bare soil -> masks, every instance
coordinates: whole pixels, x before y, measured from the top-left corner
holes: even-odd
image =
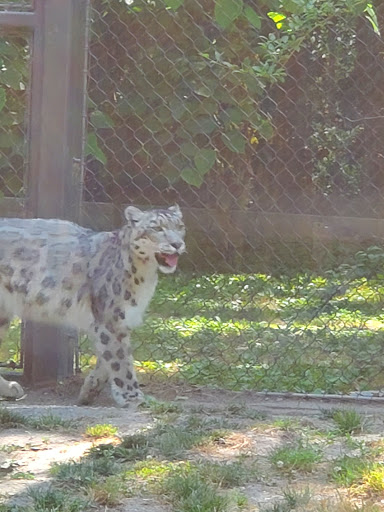
[[[335,408],[353,408],[366,416],[370,426],[369,433],[361,438],[378,439],[383,431],[384,417],[382,403],[367,400],[359,401],[317,400],[260,396],[251,392],[239,393],[195,387],[148,385],[144,391],[160,400],[175,401],[180,404],[185,412],[198,410],[200,414],[219,417],[227,415],[233,403],[266,416],[265,422],[256,420],[244,422],[244,428],[227,437],[222,443],[195,453],[216,460],[228,461],[242,455],[255,455],[260,464],[260,479],[246,486],[242,490],[248,497],[251,511],[255,512],[281,498],[283,490],[287,485],[301,487],[309,485],[319,500],[335,496],[340,492],[324,478],[324,472],[292,475],[288,478],[283,475],[271,474],[266,460],[272,449],[286,441],[292,434],[281,429],[266,426],[278,418],[298,418],[301,423],[320,428],[327,428],[327,422],[324,412]],[[51,413],[64,419],[76,420],[76,430],[50,431],[38,431],[25,428],[9,429],[0,429],[0,447],[15,445],[14,451],[0,451],[0,495],[6,503],[26,504],[25,492],[31,486],[49,485],[50,479],[49,469],[53,462],[61,462],[81,458],[91,447],[94,442],[82,434],[89,425],[110,423],[118,428],[118,435],[123,436],[153,424],[154,420],[150,412],[141,408],[123,409],[116,408],[107,394],[100,396],[94,407],[80,407],[75,405],[80,383],[74,380],[53,388],[30,390],[24,399],[17,402],[3,402],[4,406],[25,416],[37,417]],[[99,511],[122,512],[164,512],[172,509],[157,498],[145,496],[126,499],[123,503],[113,508],[100,507]],[[340,455],[341,448],[337,442],[326,448],[325,462]],[[34,476],[32,481],[22,477],[29,474]]]

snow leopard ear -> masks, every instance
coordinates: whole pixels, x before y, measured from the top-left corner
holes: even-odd
[[[168,208],[168,210],[169,210],[173,213],[180,218],[182,218],[182,213],[178,204],[175,204],[175,205]]]
[[[126,219],[129,223],[134,224],[136,223],[143,217],[144,213],[139,209],[133,206],[129,206],[125,209],[124,214]]]

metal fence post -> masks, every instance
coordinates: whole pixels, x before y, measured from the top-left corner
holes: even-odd
[[[87,45],[87,20],[88,0],[35,0],[35,13],[39,21],[34,32],[33,45],[30,125],[30,163],[28,175],[27,215],[33,217],[66,219],[76,221],[79,217],[82,183],[83,146],[85,119],[85,100]],[[27,382],[31,384],[41,384],[55,381],[73,373],[73,348],[68,340],[73,337],[73,333],[63,329],[27,322],[23,342],[25,358],[24,375]]]

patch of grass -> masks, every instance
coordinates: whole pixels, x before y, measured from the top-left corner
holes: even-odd
[[[341,486],[348,487],[362,483],[364,474],[372,469],[373,465],[372,460],[359,456],[344,455],[334,462],[330,475],[331,480]]]
[[[307,472],[312,471],[314,465],[322,460],[322,455],[319,448],[306,443],[299,442],[297,443],[290,443],[277,448],[272,451],[270,458],[271,463],[277,468],[283,471],[305,471]]]
[[[110,476],[112,477],[107,477],[104,481],[100,481],[96,483],[91,485],[89,489],[89,495],[91,499],[97,503],[102,505],[106,507],[113,507],[119,505],[124,497],[130,494],[129,493],[126,482],[121,478],[117,476]]]
[[[277,503],[274,503],[271,507],[263,508],[261,512],[290,512],[298,510],[303,512],[314,511],[314,508],[310,507],[310,503],[312,498],[312,493],[309,487],[305,487],[307,488],[301,489],[287,488],[283,490],[283,500]]]
[[[28,493],[29,497],[33,500],[33,512],[84,512],[85,508],[89,504],[84,499],[78,498],[73,498],[73,494],[66,493],[60,490],[52,488],[47,489],[35,488],[29,488]]]
[[[28,472],[14,472],[16,473],[12,473],[10,476],[11,479],[17,479],[34,480],[35,478],[35,477],[32,473]]]
[[[233,462],[224,462],[224,463],[201,461],[196,465],[196,469],[203,478],[210,482],[218,485],[222,488],[229,488],[242,486],[251,480],[255,478],[257,474],[257,470],[255,464],[246,464],[244,460],[240,460]]]
[[[4,428],[17,428],[21,426],[26,426],[38,430],[54,430],[62,428],[65,429],[73,428],[74,422],[70,420],[66,420],[50,412],[50,413],[37,417],[27,417],[15,412],[10,408],[0,406],[0,425]]]
[[[145,432],[139,432],[125,437],[120,444],[116,445],[108,444],[101,444],[91,448],[90,452],[89,452],[92,457],[104,457],[110,459],[116,459],[122,462],[141,460],[145,459],[149,453],[149,448],[150,436]]]
[[[107,437],[111,437],[115,436],[118,431],[118,428],[110,424],[96,424],[98,425],[88,426],[86,429],[85,434],[87,437],[91,437],[97,439]]]
[[[73,420],[68,420],[64,419],[59,416],[49,412],[50,413],[37,417],[27,418],[27,424],[28,426],[37,430],[46,430],[46,431],[62,429],[70,429],[74,427],[74,423]]]
[[[4,428],[16,428],[20,426],[28,424],[28,418],[25,417],[9,408],[4,407],[0,405],[0,426]]]
[[[365,471],[363,475],[362,487],[367,491],[374,493],[378,493],[382,494],[384,490],[384,467],[380,464],[375,463],[373,467]]]
[[[361,414],[354,410],[348,409],[342,409],[333,411],[331,417],[335,423],[337,428],[337,432],[343,435],[350,434],[357,434],[362,432],[365,423],[365,420]]]
[[[300,423],[297,419],[288,417],[286,418],[280,418],[275,420],[272,424],[275,427],[280,429],[284,431],[293,431],[291,430],[298,431],[296,430],[300,427]]]
[[[221,494],[217,486],[213,485],[199,474],[200,473],[187,467],[177,470],[164,479],[161,485],[161,490],[168,498],[177,511],[182,512],[196,512],[205,511],[228,512],[229,502],[228,496]]]
[[[57,481],[63,482],[77,486],[90,486],[94,484],[98,481],[100,477],[107,477],[116,474],[120,471],[120,467],[113,459],[105,457],[92,459],[84,459],[79,462],[71,461],[63,463],[57,463],[52,466],[51,472]]]

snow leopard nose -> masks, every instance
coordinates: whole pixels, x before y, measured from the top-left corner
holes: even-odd
[[[182,245],[182,243],[178,242],[174,242],[170,244],[171,246],[177,250],[179,250]]]

